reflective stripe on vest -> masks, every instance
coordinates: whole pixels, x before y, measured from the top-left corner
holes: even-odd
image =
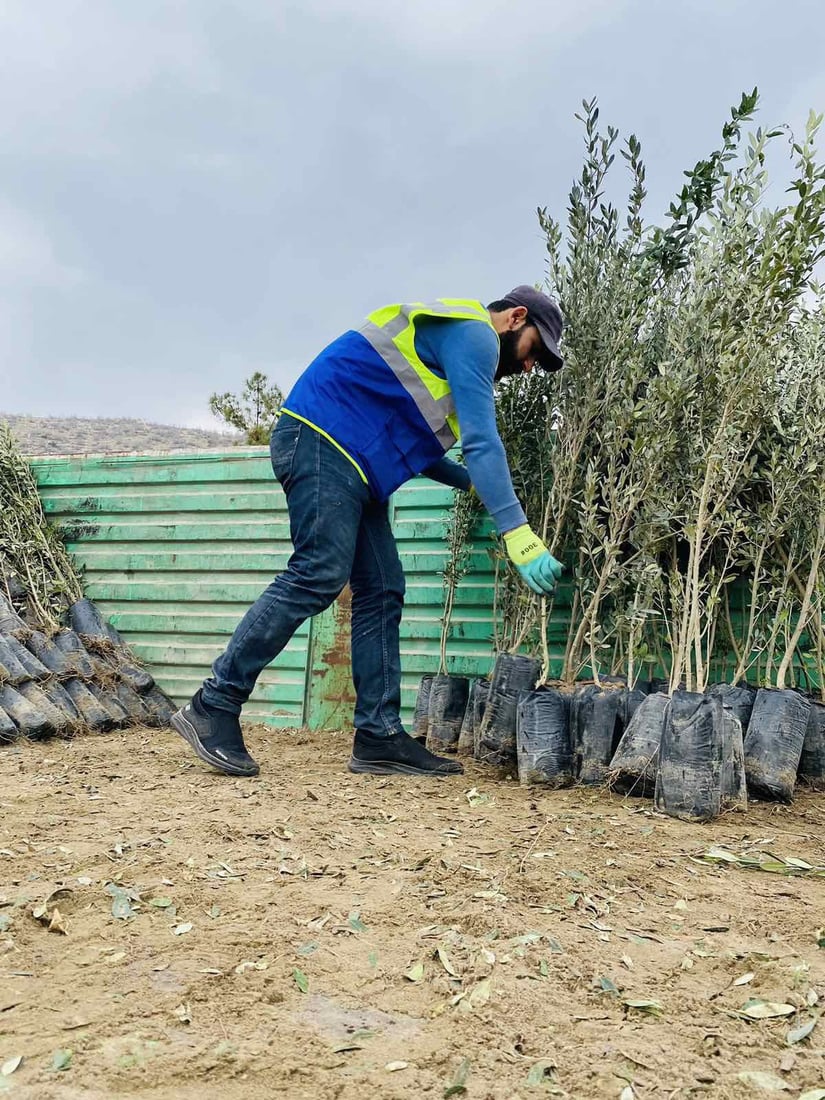
[[[456,443],[459,437],[459,428],[449,383],[427,367],[419,357],[415,348],[415,321],[419,316],[481,321],[493,327],[486,309],[478,300],[446,298],[429,303],[396,304],[384,307],[370,314],[362,327],[358,330],[378,353],[413,400],[426,423],[446,451]]]

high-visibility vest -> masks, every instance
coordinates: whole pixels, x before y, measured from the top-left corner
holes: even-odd
[[[429,303],[400,304],[387,306],[373,312],[359,330],[383,359],[412,398],[425,421],[447,452],[458,440],[460,433],[449,383],[431,370],[420,360],[415,347],[415,320],[421,316],[483,321],[492,327],[488,312],[477,300],[448,298]]]
[[[300,377],[285,402],[283,411],[315,428],[348,457],[378,500],[385,500],[396,488],[443,456],[459,440],[459,427],[449,383],[420,360],[415,347],[416,321],[427,316],[485,323],[495,332],[485,307],[475,299],[443,298],[429,303],[393,304],[372,312],[358,330],[349,331],[325,349]]]

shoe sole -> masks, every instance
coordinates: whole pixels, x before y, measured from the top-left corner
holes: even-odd
[[[374,774],[378,775],[401,774],[426,777],[445,778],[452,775],[463,775],[463,770],[448,771],[417,768],[413,766],[397,762],[374,761],[368,762],[351,757],[346,767],[353,774]]]
[[[213,756],[201,742],[195,728],[184,715],[181,709],[171,717],[171,725],[184,739],[199,759],[225,774],[236,777],[253,777],[259,774],[259,769],[256,765],[255,770],[243,770],[239,768],[235,768]]]

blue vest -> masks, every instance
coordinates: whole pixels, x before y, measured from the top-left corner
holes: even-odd
[[[298,379],[284,404],[284,411],[300,418],[330,438],[358,468],[376,500],[383,503],[398,487],[442,458],[457,440],[457,422],[448,383],[440,376],[436,376],[410,351],[414,338],[414,321],[417,316],[461,317],[489,324],[489,317],[481,304],[448,298],[430,306],[390,307],[375,313],[360,331],[348,331],[323,350]],[[395,338],[403,351],[391,342]]]
[[[411,397],[363,335],[350,330],[324,349],[298,379],[284,404],[284,410],[297,416],[330,437],[361,470],[375,499],[383,503],[401,485],[443,457],[446,449],[429,428]]]

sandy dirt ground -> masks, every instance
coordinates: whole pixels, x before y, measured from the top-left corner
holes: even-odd
[[[0,748],[0,1095],[41,1100],[329,1098],[581,1098],[796,1097],[825,1083],[825,932],[825,879],[764,873],[700,860],[716,844],[736,853],[760,851],[825,864],[825,795],[802,794],[793,807],[753,805],[749,813],[697,827],[655,815],[650,802],[587,789],[550,793],[526,791],[470,765],[466,775],[440,781],[348,775],[349,740],[345,735],[257,729],[248,740],[263,769],[258,780],[229,780],[199,765],[173,732],[148,730]],[[749,1019],[748,1002],[784,1006],[781,1016]]]

